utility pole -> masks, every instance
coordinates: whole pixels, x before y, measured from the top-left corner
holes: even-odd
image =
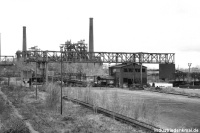
[[[61,114],[62,116],[63,105],[62,107],[63,102],[62,104],[63,100],[62,102],[63,99],[62,98],[62,84],[63,78],[62,74],[63,70],[63,62],[62,51],[61,54]]]
[[[189,69],[188,80],[190,83],[190,68],[192,64],[193,63],[188,63]]]
[[[46,86],[48,83],[48,61],[47,63],[48,59],[48,55],[46,51],[46,59],[45,68],[45,72],[46,80],[45,78],[46,82]]]
[[[35,75],[36,79],[36,101],[37,99],[37,91],[38,85],[37,87],[38,82],[37,77],[37,61],[36,63],[36,71]]]

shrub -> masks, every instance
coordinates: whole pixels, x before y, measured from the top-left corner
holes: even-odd
[[[119,111],[119,107],[120,109],[119,105],[120,107],[119,102],[118,92],[116,91],[112,93],[111,96],[111,101],[112,109],[110,109],[114,112],[118,113]]]
[[[28,129],[21,119],[14,117],[12,117],[5,122],[0,130],[0,132],[5,133],[30,133],[29,129]]]
[[[60,101],[60,88],[57,86],[53,84],[49,84],[46,89],[47,93],[45,101],[46,101],[46,106],[51,109],[56,109]]]

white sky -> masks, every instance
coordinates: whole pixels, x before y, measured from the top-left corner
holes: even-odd
[[[85,38],[87,45],[89,38],[89,18],[94,17],[94,50],[97,52],[142,52],[171,53],[175,53],[175,59],[176,67],[183,68],[188,68],[188,63],[192,63],[192,67],[200,65],[200,0],[117,0],[38,0],[0,0],[0,26],[2,55],[15,55],[16,50],[22,50],[22,27],[26,25],[27,31],[27,49],[33,46],[37,46],[43,50],[59,50],[59,45],[71,39],[73,43]]]

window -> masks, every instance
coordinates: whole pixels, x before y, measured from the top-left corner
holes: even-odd
[[[127,78],[123,78],[123,82],[126,83],[128,82],[128,79]]]
[[[127,68],[124,68],[124,72],[128,72]]]
[[[145,69],[142,69],[142,72],[145,72]]]
[[[135,72],[140,72],[140,69],[136,68],[138,69],[135,69]]]
[[[133,69],[131,68],[129,68],[129,72],[133,72]]]

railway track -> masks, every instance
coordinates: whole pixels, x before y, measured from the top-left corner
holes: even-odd
[[[114,118],[114,119],[123,123],[125,123],[134,127],[139,128],[149,133],[154,133],[160,131],[158,130],[162,130],[161,128],[145,123],[128,117],[111,111],[100,107],[95,106],[79,100],[67,97],[68,96],[63,96],[63,99],[66,100],[71,101],[78,104],[82,105],[90,109],[92,109],[96,111],[98,113],[100,113],[112,118]]]

